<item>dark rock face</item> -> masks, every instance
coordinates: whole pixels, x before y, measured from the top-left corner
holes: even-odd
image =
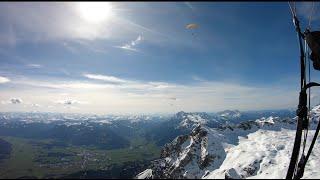
[[[175,139],[174,139],[172,143],[166,144],[162,150],[161,149],[161,153],[160,157],[162,158],[165,158],[169,156],[174,152],[177,151],[177,152],[181,152],[181,145],[190,137],[187,135],[181,135],[179,136]]]
[[[237,171],[233,168],[230,169],[225,172],[225,179],[241,179],[241,176],[236,172]]]
[[[188,178],[201,178],[201,177],[186,175],[187,169],[191,167],[190,164],[197,169],[202,170],[209,166],[217,157],[217,156],[208,153],[208,134],[207,130],[200,125],[196,126],[189,135],[182,135],[177,137],[170,143],[166,144],[162,150],[160,159],[153,161],[151,166],[152,174],[152,178],[177,178],[181,179]],[[151,175],[147,176],[150,177]],[[150,173],[150,171],[147,172]]]

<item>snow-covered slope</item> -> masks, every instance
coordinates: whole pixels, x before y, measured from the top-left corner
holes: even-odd
[[[151,167],[137,176],[137,178],[211,178],[284,178],[287,170],[292,149],[296,125],[295,124],[296,119],[272,117],[264,118],[265,117],[252,121],[248,121],[235,125],[225,125],[218,128],[210,128],[201,123],[197,123],[197,125],[189,135],[178,136],[174,141],[166,145],[162,150],[160,159],[153,162]],[[306,167],[304,178],[320,178],[320,174],[315,166],[320,163],[320,150],[317,140],[314,150]],[[320,106],[312,110],[313,116],[316,117],[320,114]],[[316,123],[314,118],[311,123],[311,129],[315,129]],[[199,122],[204,122],[206,121],[198,118]],[[311,130],[309,137],[315,132]],[[194,119],[189,117],[188,119]]]
[[[239,138],[239,145],[233,146],[226,148],[227,154],[226,158],[219,168],[211,172],[205,178],[211,179],[224,178],[228,176],[232,178],[275,179],[285,178],[290,158],[293,145],[295,132],[293,130],[283,129],[279,131],[267,130],[259,129],[258,131],[248,134],[247,138]],[[320,149],[318,143],[315,147],[306,167],[304,178],[320,178],[320,173],[317,166],[320,162],[319,155],[320,157]],[[307,141],[311,142],[311,135]],[[310,135],[314,133],[314,131],[310,131]],[[229,173],[233,171],[233,174]]]

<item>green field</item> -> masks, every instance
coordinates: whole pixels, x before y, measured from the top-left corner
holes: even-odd
[[[0,164],[0,178],[17,178],[26,176],[29,177],[43,178],[48,177],[58,177],[85,170],[106,170],[113,165],[120,165],[124,163],[142,160],[149,160],[157,158],[160,154],[160,148],[152,143],[147,143],[145,139],[139,138],[131,140],[131,146],[127,148],[111,150],[103,150],[92,146],[90,147],[66,145],[64,146],[56,145],[55,141],[50,139],[42,140],[34,140],[21,138],[7,137],[0,137],[12,144],[12,151],[9,159],[4,160]]]

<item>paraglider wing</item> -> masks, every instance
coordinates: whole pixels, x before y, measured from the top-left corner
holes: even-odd
[[[191,24],[186,25],[186,29],[194,30],[194,29],[198,28],[198,25],[193,23]],[[192,35],[194,35],[194,32],[192,32]]]
[[[314,69],[319,70],[320,70],[320,31],[314,31],[312,32],[307,32],[305,36],[306,41],[312,52],[311,53],[310,58],[313,62],[313,65]]]
[[[194,29],[198,28],[198,25],[193,23],[191,24],[186,25],[186,29]]]

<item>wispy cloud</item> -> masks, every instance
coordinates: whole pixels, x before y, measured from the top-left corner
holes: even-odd
[[[129,79],[125,79],[113,76],[87,73],[82,75],[87,78],[96,81],[89,81],[71,80],[67,81],[63,80],[53,80],[55,79],[50,80],[48,79],[44,80],[28,78],[25,77],[21,79],[17,79],[11,84],[19,86],[26,86],[36,88],[47,88],[51,89],[72,90],[78,90],[89,89],[93,90],[112,89],[116,89],[131,92],[135,92],[137,93],[149,91],[160,91],[164,89],[171,88],[175,87],[175,84],[165,82],[161,82],[149,81],[149,82],[133,80]]]
[[[42,68],[43,66],[39,64],[27,64],[28,67],[35,68]]]
[[[10,79],[6,77],[0,76],[0,84],[10,82]]]
[[[102,53],[104,54],[108,52],[105,48],[97,46],[94,42],[95,41],[88,41],[84,39],[80,40],[76,39],[78,40],[74,40],[74,42],[75,42],[79,45],[80,45],[87,50],[89,50],[96,53]],[[63,45],[65,47],[70,51],[73,53],[76,53],[81,51],[81,49],[79,47],[77,48],[73,45],[70,43],[64,42]]]
[[[190,2],[184,2],[187,7],[188,7],[193,11],[194,11],[194,7],[192,6]]]
[[[300,16],[308,20],[312,12],[313,12],[312,17],[312,20],[319,20],[320,16],[318,12],[320,7],[318,2],[313,2],[309,1],[311,2],[297,2],[296,5],[297,12],[298,16]],[[313,8],[313,11],[312,10]]]
[[[15,96],[20,97],[29,98],[29,102],[43,104],[43,108],[51,105],[52,99],[62,99],[54,102],[56,104],[62,104],[66,106],[73,105],[82,105],[77,107],[79,111],[105,112],[106,109],[119,112],[133,111],[156,112],[168,112],[178,109],[189,111],[213,111],[236,108],[241,110],[250,109],[284,108],[296,106],[296,98],[297,90],[276,86],[271,85],[268,87],[259,87],[244,85],[234,82],[204,81],[195,81],[189,84],[183,84],[153,81],[141,81],[98,74],[91,74],[87,73],[85,77],[96,81],[81,81],[77,80],[73,81],[45,80],[27,79],[19,80],[15,80],[13,84],[17,85],[17,87],[23,87],[21,91],[17,91]],[[12,96],[12,92],[8,92],[1,90],[2,97]],[[42,99],[42,101],[33,101],[32,94],[37,94],[37,99]],[[93,102],[90,106],[85,103],[89,99]],[[50,92],[46,88],[53,88]],[[112,84],[104,82],[114,82]],[[174,105],[174,110],[170,103]],[[52,109],[57,109],[57,106]]]
[[[17,38],[13,30],[13,26],[12,25],[8,25],[6,30],[5,31],[0,33],[0,45],[2,45],[15,46],[17,42]]]
[[[84,74],[82,75],[90,79],[105,81],[113,83],[123,83],[127,82],[126,80],[118,78],[113,76],[109,76],[97,74]]]
[[[136,39],[132,41],[121,46],[116,46],[116,47],[127,50],[138,52],[141,52],[135,48],[134,47],[138,45],[143,39],[141,35],[139,35]]]
[[[159,89],[163,89],[168,88],[174,86],[172,84],[164,82],[148,82],[148,85],[150,85],[154,87],[155,88]]]
[[[14,84],[19,85],[28,86],[36,88],[41,88],[60,89],[64,90],[81,89],[99,89],[110,88],[114,87],[114,86],[110,84],[92,83],[75,81],[52,81],[50,82],[42,80],[24,80],[22,81],[18,80],[14,82]]]
[[[41,107],[41,105],[34,103],[33,104],[32,102],[31,107],[35,107],[36,108]]]
[[[190,77],[192,78],[192,79],[196,81],[206,81],[206,80],[196,75],[194,75]]]
[[[73,53],[77,53],[79,51],[74,47],[70,45],[70,44],[66,42],[62,42],[62,45],[68,50]]]

